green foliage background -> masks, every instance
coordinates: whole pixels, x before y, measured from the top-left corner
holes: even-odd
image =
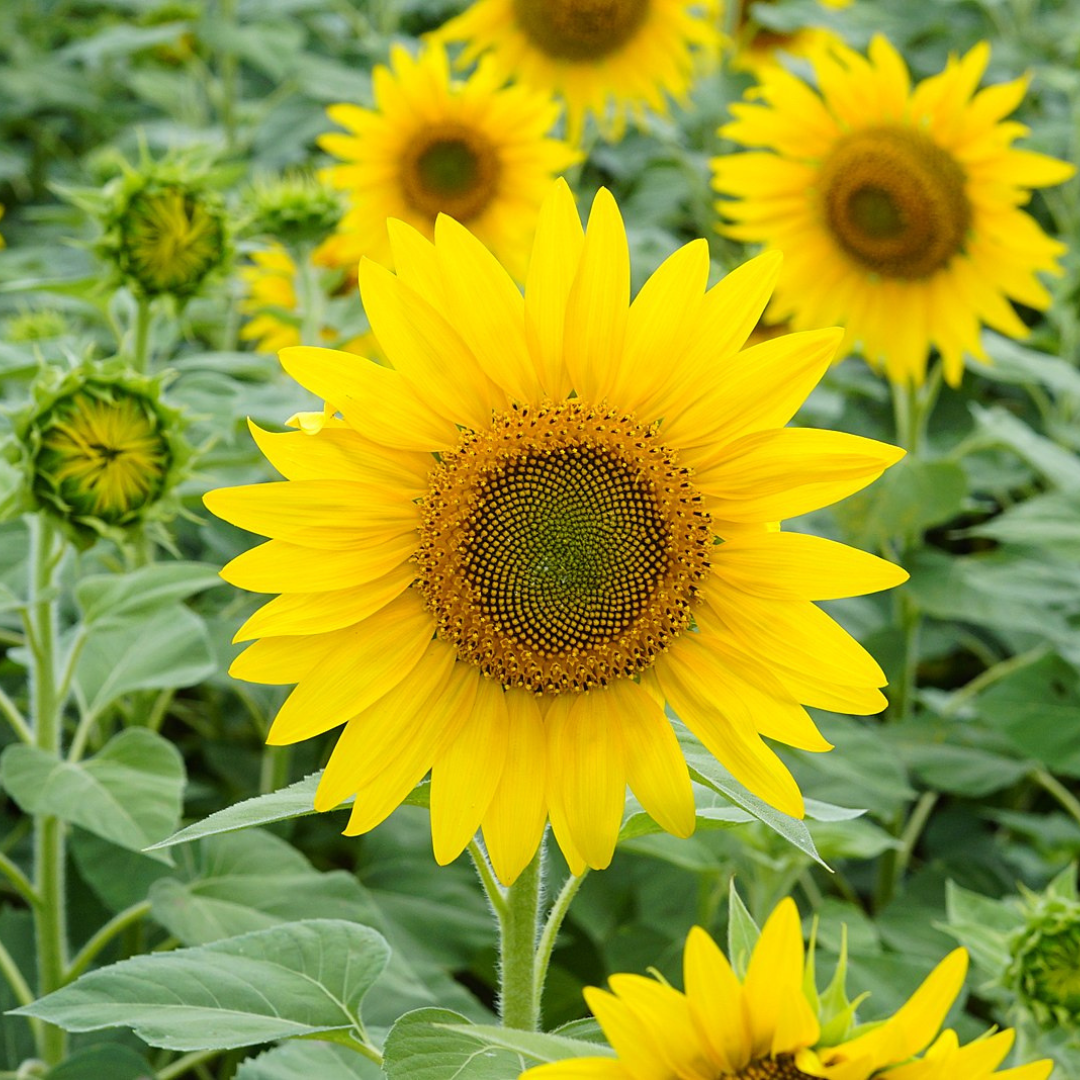
[[[72,978],[119,960],[171,952],[177,994],[193,1001],[235,936],[250,933],[246,985],[289,995],[258,957],[311,931],[308,948],[364,958],[368,975],[323,969],[327,997],[290,1024],[264,1018],[215,1039],[215,1010],[243,999],[243,985],[209,998],[187,1034],[103,975],[90,975],[49,1010],[76,1033],[48,1080],[364,1078],[383,1073],[347,1044],[359,1029],[384,1043],[387,1077],[506,1079],[559,1046],[449,1030],[444,1025],[494,1024],[495,942],[483,896],[467,861],[439,870],[431,859],[423,792],[370,835],[345,840],[342,815],[310,816],[310,775],[330,750],[326,739],[284,752],[261,741],[284,691],[230,681],[231,635],[257,601],[220,584],[215,571],[253,539],[207,517],[198,498],[208,488],[271,478],[247,433],[245,417],[271,428],[314,401],[238,338],[243,286],[234,272],[180,310],[154,320],[150,344],[156,365],[176,371],[166,399],[186,411],[190,444],[201,449],[180,492],[187,513],[172,524],[157,560],[144,566],[107,540],[65,559],[60,580],[61,653],[71,659],[68,734],[80,751],[68,760],[20,742],[14,729],[0,727],[0,943],[37,996],[29,874],[33,817],[57,817],[68,831],[67,896]],[[825,756],[783,752],[813,805],[805,827],[766,813],[697,761],[702,827],[689,841],[656,834],[632,805],[613,868],[587,878],[558,940],[543,1006],[547,1030],[582,1018],[581,987],[652,966],[678,984],[682,940],[695,922],[724,937],[732,878],[758,922],[789,892],[818,920],[819,949],[829,970],[847,925],[851,990],[872,990],[862,1018],[888,1016],[959,938],[975,948],[983,901],[1000,901],[997,930],[1020,883],[1039,892],[1080,858],[1080,189],[1075,181],[1034,197],[1032,213],[1071,248],[1050,312],[1022,312],[1033,332],[1022,344],[986,333],[992,367],[975,366],[932,412],[924,453],[802,527],[873,550],[901,550],[912,581],[901,593],[829,606],[902,685],[906,650],[915,647],[916,706],[902,719],[818,716],[836,750]],[[0,256],[0,401],[14,413],[43,365],[62,370],[130,348],[136,301],[123,289],[104,288],[90,217],[63,194],[108,182],[121,160],[198,147],[249,252],[259,240],[245,226],[244,186],[256,175],[323,161],[314,144],[333,101],[371,102],[370,72],[394,40],[412,41],[463,6],[453,0],[9,0],[0,7],[0,199],[6,248]],[[756,12],[773,29],[825,22],[859,48],[884,31],[922,77],[984,37],[993,43],[990,80],[1034,75],[1018,117],[1032,129],[1025,146],[1076,162],[1080,129],[1080,25],[1071,0],[860,0],[843,11],[792,0]],[[612,145],[595,144],[574,185],[584,206],[601,182],[614,191],[629,227],[635,286],[682,242],[709,237],[717,278],[748,253],[716,235],[707,159],[724,148],[714,132],[749,79],[717,74],[697,87],[692,107]],[[18,512],[19,468],[0,459],[0,703],[6,716],[26,711],[29,519]],[[950,1021],[969,1039],[996,1022],[1020,1027],[1020,1060],[1051,1054],[1063,1078],[1080,1077],[1076,1031],[1061,1023],[1047,1029],[983,967]],[[798,421],[888,439],[894,436],[889,386],[854,357],[833,369]],[[38,1054],[26,1017],[0,1017],[0,1078]],[[335,325],[359,333],[367,325],[357,297],[333,300]],[[27,342],[14,328],[43,308],[60,314],[50,332]],[[260,793],[267,796],[164,847],[146,848]],[[4,973],[0,1010],[26,1004]],[[566,873],[555,854],[548,870],[554,888]],[[904,634],[914,609],[922,614],[921,635]],[[588,1021],[565,1034],[596,1040]],[[331,992],[351,1007],[335,1014]],[[321,1041],[275,1041],[308,1033]]]

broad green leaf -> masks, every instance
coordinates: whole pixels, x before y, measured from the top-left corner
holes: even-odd
[[[753,816],[736,806],[698,808],[695,819],[697,830],[722,829],[754,820]],[[619,844],[639,838],[659,834],[667,835],[661,827],[645,812],[639,811],[630,814],[623,823],[619,836]]]
[[[849,536],[863,545],[880,546],[897,538],[916,539],[928,528],[949,521],[960,512],[969,483],[963,469],[951,461],[930,461],[909,457],[901,460],[873,485],[846,499],[834,508],[834,513]]]
[[[199,947],[136,957],[96,971],[20,1010],[15,1015],[36,1016],[74,1032],[127,1025],[149,1045],[182,1051],[233,1048],[281,1039],[335,1031],[360,1033],[359,1002],[385,967],[390,953],[385,941],[374,929],[338,920],[313,920],[288,924]]]
[[[918,741],[913,734],[912,741],[906,741],[903,749],[904,757],[912,771],[927,785],[939,791],[981,798],[1010,786],[1022,778],[1030,770],[1027,763],[978,748],[931,741]]]
[[[605,1046],[568,1037],[564,1035],[522,1031],[489,1025],[455,1024],[447,1025],[446,1029],[466,1036],[489,1046],[519,1053],[527,1059],[530,1065],[587,1056],[613,1056],[613,1052]]]
[[[1062,559],[1080,560],[1080,493],[1073,491],[1054,491],[1025,500],[1005,509],[1002,513],[984,522],[963,531],[961,535],[987,538],[1024,547],[1040,548]]]
[[[675,724],[676,732],[693,779],[716,791],[728,800],[762,822],[826,868],[804,823],[778,811],[750,792],[735,780],[683,725]]]
[[[76,667],[74,688],[83,710],[97,715],[114,700],[135,690],[185,687],[196,684],[216,671],[217,666],[212,654],[206,629],[201,619],[186,607],[176,606],[167,610],[157,611],[146,620],[109,627],[90,634]]]
[[[1055,487],[1073,491],[1080,489],[1080,461],[1075,454],[1035,431],[1003,406],[995,406],[989,409],[972,404],[972,412],[978,427],[982,444],[986,446],[1004,446],[1011,450],[1038,472]]]
[[[1059,357],[1030,348],[1014,340],[990,331],[983,331],[982,342],[992,361],[990,365],[970,360],[968,366],[981,379],[1023,386],[1042,385],[1059,394],[1080,398],[1080,373],[1073,364]]]
[[[329,1042],[304,1040],[287,1042],[240,1064],[234,1080],[326,1080],[383,1080],[384,1075],[379,1066],[349,1048]]]
[[[0,773],[5,788],[27,814],[56,816],[130,850],[139,851],[174,829],[181,812],[185,774],[181,755],[171,743],[146,728],[133,728],[116,735],[94,758],[74,764],[60,760],[40,749],[19,745],[7,747],[0,761]]]
[[[141,1056],[129,1047],[117,1044],[103,1044],[77,1050],[62,1062],[48,1071],[44,1080],[134,1080],[153,1080],[155,1072]]]
[[[170,562],[149,565],[124,575],[110,574],[89,576],[80,580],[75,587],[75,595],[85,624],[99,628],[143,619],[165,608],[175,611],[176,605],[198,592],[223,584],[215,568],[208,564],[192,562]]]
[[[154,846],[163,848],[210,836],[269,824],[315,814],[314,796],[322,775],[320,771],[277,791],[254,797],[217,812],[177,832]],[[428,781],[423,781],[403,801],[401,805],[428,806]],[[352,804],[349,798],[341,807]]]
[[[384,1047],[384,1070],[388,1080],[511,1080],[531,1064],[519,1053],[483,1045],[476,1040],[453,1030],[453,1026],[467,1023],[467,1019],[459,1014],[443,1009],[421,1009],[401,1017],[390,1031]]]
[[[902,849],[902,843],[868,818],[854,820],[822,823],[814,823],[810,830],[817,846],[823,857],[834,860],[845,859],[871,859],[890,849]]]
[[[974,962],[986,977],[997,978],[1011,961],[1006,939],[1017,927],[1020,917],[1005,904],[963,888],[950,880],[946,888],[946,903],[947,921],[938,927],[952,936],[969,950]]]

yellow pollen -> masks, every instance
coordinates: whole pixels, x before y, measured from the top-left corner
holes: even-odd
[[[965,174],[957,161],[926,134],[903,125],[884,125],[851,133],[839,141],[821,166],[819,191],[826,225],[842,249],[859,265],[883,277],[913,280],[928,278],[962,250],[973,212],[965,190]]]
[[[454,643],[460,656],[503,684],[541,692],[583,691],[645,670],[688,625],[698,584],[706,576],[713,539],[707,515],[686,471],[660,442],[655,431],[613,411],[572,401],[517,408],[494,418],[490,430],[466,434],[432,471],[417,556],[420,588],[444,638]]]
[[[467,222],[482,213],[497,195],[502,165],[495,149],[481,132],[462,124],[446,123],[433,126],[416,139],[403,156],[400,171],[400,182],[405,199],[413,209],[433,219],[441,212],[461,222]]]
[[[589,61],[602,58],[620,49],[639,31],[649,12],[650,0],[512,0],[516,22],[533,45],[553,59],[569,61]]]

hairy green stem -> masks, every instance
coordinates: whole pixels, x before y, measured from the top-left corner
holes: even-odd
[[[0,852],[0,874],[7,878],[12,887],[26,902],[32,908],[39,905],[40,899],[29,878],[14,861],[10,859],[7,855]]]
[[[311,249],[306,245],[298,245],[294,255],[296,263],[296,279],[301,318],[300,336],[302,346],[318,346],[321,342],[321,334],[325,305],[325,298],[319,278],[319,269],[312,264]]]
[[[559,932],[572,902],[588,873],[588,868],[580,875],[571,875],[567,878],[553,904],[542,930],[536,952],[534,972],[534,996],[538,1009],[541,1001],[551,959]]]
[[[501,925],[507,913],[507,904],[505,892],[496,879],[486,854],[474,837],[469,843],[467,849],[480,879],[488,902]]]
[[[137,299],[137,304],[133,346],[131,363],[135,371],[144,373],[148,370],[149,356],[149,340],[152,318],[151,299],[140,295]]]
[[[1031,778],[1053,797],[1059,804],[1076,822],[1080,824],[1080,801],[1045,768],[1039,767],[1030,772]]]
[[[157,1080],[177,1080],[184,1075],[218,1056],[222,1052],[219,1050],[202,1050],[188,1053],[157,1071]]]
[[[499,1007],[502,1024],[506,1027],[529,1031],[538,1031],[540,1018],[540,998],[536,978],[538,926],[540,913],[543,852],[542,845],[521,875],[506,891],[506,913],[500,923]]]
[[[54,575],[61,557],[54,550],[56,539],[51,525],[42,514],[31,520],[31,594],[27,614],[29,637],[32,643],[31,692],[34,737],[36,748],[59,757],[62,738],[62,702],[57,692],[56,622],[57,618]],[[66,887],[65,876],[66,854],[63,822],[51,815],[41,815],[34,818],[34,888],[40,902],[33,908],[40,997],[63,986],[67,963]],[[49,1066],[57,1065],[66,1055],[67,1034],[60,1028],[47,1024],[42,1026],[39,1053]]]
[[[33,733],[27,720],[9,696],[0,688],[0,711],[7,719],[20,741],[26,744],[32,744],[34,740]]]

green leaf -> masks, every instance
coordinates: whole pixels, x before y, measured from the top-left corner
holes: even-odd
[[[711,830],[727,828],[754,820],[752,815],[735,806],[698,808],[695,818],[697,830]],[[668,835],[646,812],[635,812],[626,818],[619,833],[619,844],[640,838],[660,834]]]
[[[18,1015],[35,1016],[73,1032],[128,1025],[149,1045],[183,1051],[232,1048],[331,1031],[361,1031],[358,1009],[362,998],[386,965],[390,952],[383,937],[372,929],[342,920],[313,920],[279,926],[209,945],[135,958],[86,974],[74,983],[14,1012]]]
[[[171,562],[150,565],[123,575],[112,574],[88,576],[80,580],[75,587],[75,596],[86,625],[95,627],[114,626],[143,619],[163,609],[175,609],[176,605],[196,593],[222,584],[216,569],[208,564],[192,562]]]
[[[383,1080],[384,1075],[379,1066],[349,1048],[328,1042],[303,1040],[288,1042],[240,1064],[234,1080],[305,1080],[312,1077],[321,1080]]]
[[[320,771],[277,791],[248,799],[217,812],[198,822],[186,827],[156,844],[154,848],[163,848],[215,835],[274,823],[315,814],[314,797],[322,775]],[[429,783],[425,781],[420,784],[402,801],[402,805],[428,806]],[[352,802],[351,797],[340,805],[344,807]]]
[[[1072,491],[1055,491],[1033,497],[1008,508],[1000,514],[983,523],[962,531],[959,535],[967,537],[982,537],[1020,546],[1038,548],[1062,559],[1080,560],[1080,493]]]
[[[445,1026],[447,1030],[465,1035],[488,1046],[513,1051],[522,1055],[532,1064],[590,1056],[613,1056],[613,1052],[606,1046],[571,1038],[563,1035],[523,1031],[488,1025],[455,1024]]]
[[[926,740],[919,742],[913,732],[912,741],[904,745],[904,757],[915,774],[928,786],[938,791],[958,794],[976,798],[981,798],[1010,786],[1022,778],[1030,770],[1027,763],[981,749]]]
[[[729,888],[728,948],[727,954],[733,969],[740,978],[744,977],[752,954],[760,935],[760,930],[738,893],[734,876],[731,877]]]
[[[804,822],[782,813],[751,793],[735,780],[683,725],[675,724],[676,732],[693,779],[712,789],[766,825],[827,869],[817,850]]]
[[[982,445],[1007,447],[1056,487],[1074,491],[1080,489],[1080,462],[1075,454],[1035,431],[1003,406],[995,406],[989,409],[973,404],[972,411],[977,424]]]
[[[833,508],[837,519],[851,538],[857,539],[860,545],[878,547],[899,537],[911,540],[918,539],[927,528],[949,521],[959,513],[967,492],[968,482],[965,472],[958,464],[946,461],[931,461],[907,457],[888,470],[882,478],[865,490],[849,497]]]
[[[1080,398],[1080,375],[1075,366],[1060,357],[1029,348],[1011,339],[989,331],[984,331],[982,341],[992,361],[990,365],[970,360],[968,367],[982,379],[1023,386],[1042,385],[1059,394]]]
[[[1004,903],[967,890],[950,880],[946,886],[946,899],[947,923],[940,925],[940,929],[950,934],[969,950],[974,962],[984,975],[991,978],[999,977],[1011,960],[1006,940],[1022,919]]]
[[[105,627],[89,636],[76,667],[74,690],[85,712],[97,715],[118,697],[136,690],[186,687],[199,683],[217,670],[205,625],[202,620],[186,607],[175,606],[167,610],[157,611],[146,620]]]
[[[145,728],[132,728],[117,735],[93,758],[76,764],[62,761],[40,749],[23,745],[8,746],[0,760],[0,776],[7,791],[27,814],[54,815],[129,850],[139,851],[173,830],[180,817],[185,774],[181,755],[171,743]]]
[[[444,1009],[421,1009],[402,1016],[389,1032],[384,1049],[384,1071],[388,1080],[505,1080],[518,1076],[529,1064],[520,1053],[480,1045],[476,1040],[453,1030],[455,1026],[467,1023],[465,1016]]]
[[[119,1044],[102,1044],[76,1051],[61,1063],[49,1070],[45,1080],[135,1080],[153,1080],[155,1072],[140,1055],[130,1048]]]

